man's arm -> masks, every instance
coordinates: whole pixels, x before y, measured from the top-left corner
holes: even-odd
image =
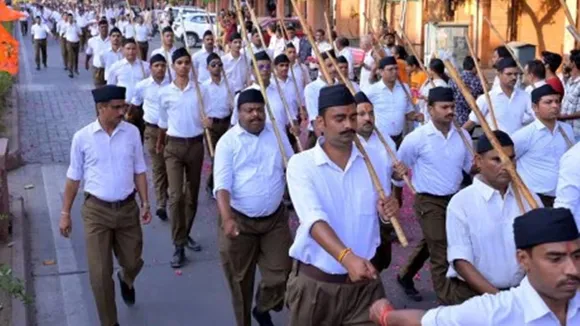
[[[491,284],[468,260],[458,259],[453,262],[454,267],[457,272],[465,281],[471,288],[481,294],[487,293],[492,294],[498,293],[499,291],[496,287]]]
[[[80,185],[80,181],[83,177],[84,166],[83,166],[84,158],[79,134],[74,134],[71,145],[70,160],[65,186],[59,226],[62,237],[68,237],[72,231],[71,210],[72,206]]]

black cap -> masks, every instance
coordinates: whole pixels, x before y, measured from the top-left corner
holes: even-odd
[[[260,51],[254,54],[255,56],[256,61],[271,61],[271,59],[269,55],[264,51]]]
[[[506,57],[501,59],[496,63],[495,68],[499,71],[501,71],[507,68],[516,68],[518,67],[516,62],[513,58],[509,57]]]
[[[283,63],[289,63],[290,61],[286,54],[284,54],[282,53],[277,56],[274,61],[274,65],[277,65]]]
[[[531,98],[532,102],[536,104],[540,101],[543,96],[553,95],[557,95],[561,94],[559,93],[553,89],[551,85],[547,84],[546,84],[534,89],[531,94]]]
[[[354,97],[355,99],[356,104],[368,103],[372,104],[364,92],[360,91],[356,93]]]
[[[99,103],[108,102],[112,100],[125,100],[126,89],[127,88],[113,85],[107,85],[93,90],[92,89],[92,93],[95,103]]]
[[[392,65],[397,65],[397,63],[396,59],[392,56],[385,56],[387,57],[383,57],[379,62],[379,69],[383,69],[385,66]]]
[[[183,47],[180,48],[175,50],[171,56],[173,64],[176,60],[177,60],[182,57],[190,57],[190,55],[188,51]]]
[[[217,53],[213,52],[211,53],[210,53],[206,59],[206,63],[209,65],[211,61],[215,60],[216,59],[221,60],[220,56]]]
[[[150,59],[150,65],[152,65],[158,62],[162,62],[166,63],[167,61],[165,57],[161,54],[154,54]]]
[[[428,98],[428,102],[454,102],[454,98],[453,91],[448,87],[434,87],[429,90]]]
[[[539,208],[530,211],[516,218],[513,225],[516,248],[521,249],[531,248],[538,245],[549,243],[572,241],[579,238],[579,232],[573,215],[569,209],[563,208]]]
[[[115,27],[111,29],[109,33],[109,37],[110,36],[114,33],[118,33],[118,34],[122,35],[122,34],[119,28]]]
[[[244,90],[239,94],[237,102],[238,110],[243,104],[248,103],[258,103],[262,104],[266,103],[262,95],[261,91],[253,88],[249,88],[249,89]]]
[[[350,92],[346,85],[342,84],[337,84],[331,86],[323,87],[320,91],[318,101],[319,109],[319,115],[321,115],[324,110],[330,107],[349,105],[355,103],[355,98]]]
[[[337,59],[337,63],[344,63],[348,64],[348,60],[345,58],[347,57],[345,57],[341,55],[341,57],[340,55]]]
[[[166,34],[164,33],[169,32],[173,33],[174,32],[171,26],[167,26],[162,29],[162,34]]]
[[[240,34],[236,32],[235,32],[231,34],[229,40],[231,42],[235,40],[239,39],[241,40],[242,38]]]
[[[333,50],[330,50],[326,51],[321,54],[322,60],[325,60],[329,58],[329,57],[336,58],[335,51]]]
[[[483,154],[494,149],[488,137],[487,137],[485,133],[478,138],[476,152],[479,154]],[[514,146],[514,142],[508,134],[503,131],[499,130],[494,130],[493,133],[502,147],[510,146]]]
[[[291,42],[287,42],[286,44],[286,48],[295,48],[294,44]]]

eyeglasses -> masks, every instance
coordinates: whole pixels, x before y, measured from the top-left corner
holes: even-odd
[[[211,62],[210,67],[215,68],[216,66],[221,67],[223,66],[223,63],[219,62],[221,63],[212,63]]]
[[[271,64],[258,64],[258,69],[261,70],[266,70],[271,69]]]

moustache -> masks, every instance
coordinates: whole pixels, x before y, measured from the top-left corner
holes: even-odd
[[[348,129],[350,130],[346,130],[339,133],[341,135],[345,135],[350,134],[354,135],[355,133],[356,132],[352,129]]]
[[[580,278],[576,276],[568,276],[567,279],[566,279],[562,281],[557,283],[557,287],[565,286],[567,282],[568,283],[571,282],[580,283]]]

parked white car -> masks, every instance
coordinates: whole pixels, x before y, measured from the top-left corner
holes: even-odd
[[[184,23],[183,27],[180,21],[175,21],[172,27],[174,31],[175,36],[179,39],[183,41],[184,39],[184,34],[187,39],[187,43],[190,47],[194,47],[198,46],[200,41],[207,30],[212,30],[215,34],[216,28],[216,14],[209,14],[211,21],[211,25],[208,21],[208,14],[204,13],[194,13],[183,16]]]

